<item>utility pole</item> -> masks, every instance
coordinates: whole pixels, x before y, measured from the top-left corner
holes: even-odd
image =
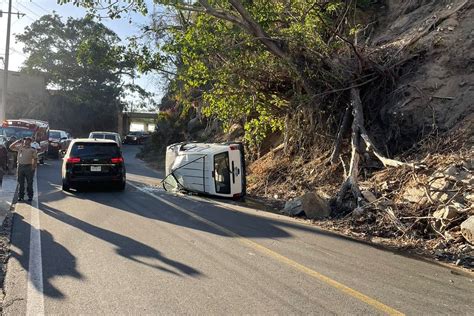
[[[5,49],[4,68],[4,73],[2,95],[2,101],[0,107],[0,122],[4,122],[5,118],[6,102],[7,98],[8,76],[9,54],[10,43],[11,23],[11,15],[14,14],[18,15],[18,17],[26,15],[17,11],[16,13],[11,12],[12,6],[12,0],[9,0],[8,8],[7,12],[0,11],[0,18],[5,12],[7,15],[7,24],[6,45]]]

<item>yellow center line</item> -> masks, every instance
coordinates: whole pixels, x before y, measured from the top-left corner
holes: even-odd
[[[248,246],[266,255],[290,266],[314,278],[335,288],[340,291],[349,295],[373,307],[390,315],[404,315],[403,313],[376,300],[364,294],[328,277],[305,266],[282,255],[251,240],[241,236],[230,230],[191,212],[178,205],[160,197],[129,182],[129,185],[154,198],[170,206],[183,213],[212,227],[231,237],[235,238],[243,244]]]

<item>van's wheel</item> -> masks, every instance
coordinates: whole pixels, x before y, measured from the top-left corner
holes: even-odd
[[[63,181],[62,186],[62,190],[68,192],[70,191],[70,186],[68,182],[64,180]]]
[[[44,163],[44,157],[41,157],[39,160],[39,164],[43,165]]]

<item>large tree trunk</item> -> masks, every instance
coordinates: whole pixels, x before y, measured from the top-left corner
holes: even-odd
[[[390,166],[397,167],[403,165],[411,165],[392,159],[388,159],[379,153],[369,136],[364,124],[364,116],[362,103],[360,97],[360,92],[359,88],[351,88],[351,104],[353,117],[351,143],[351,159],[349,172],[337,196],[337,205],[341,206],[347,192],[351,189],[352,196],[357,200],[357,206],[361,206],[364,202],[358,183],[360,155],[366,152],[372,151],[377,158],[386,166]],[[363,142],[365,146],[361,146]]]
[[[344,135],[349,127],[351,112],[351,108],[352,107],[348,106],[345,111],[342,122],[340,126],[331,156],[329,160],[331,164],[334,164],[338,162],[340,151],[342,146],[342,142]]]
[[[360,97],[360,90],[357,88],[351,88],[351,103],[353,118],[351,140],[351,160],[348,174],[337,196],[337,202],[338,206],[341,206],[347,191],[350,190],[356,199],[358,204],[363,199],[358,185],[359,165],[360,157],[361,127],[364,123],[363,109]]]

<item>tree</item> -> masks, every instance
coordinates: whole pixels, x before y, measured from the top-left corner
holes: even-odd
[[[33,23],[21,34],[17,35],[16,39],[24,44],[24,53],[28,56],[21,70],[26,73],[43,75],[46,79],[47,86],[55,92],[57,101],[57,94],[62,95],[61,101],[67,103],[77,112],[76,118],[82,118],[90,123],[81,126],[81,135],[91,129],[116,129],[116,121],[118,114],[125,106],[123,95],[129,91],[134,91],[146,95],[143,89],[136,85],[126,82],[124,76],[132,78],[136,75],[136,62],[130,55],[126,54],[126,49],[120,45],[120,39],[115,33],[91,17],[77,19],[69,18],[64,23],[56,13],[42,17]],[[79,126],[78,122],[66,122],[66,125]],[[51,115],[62,115],[59,113],[51,109]],[[56,117],[51,117],[50,121],[58,121]]]

